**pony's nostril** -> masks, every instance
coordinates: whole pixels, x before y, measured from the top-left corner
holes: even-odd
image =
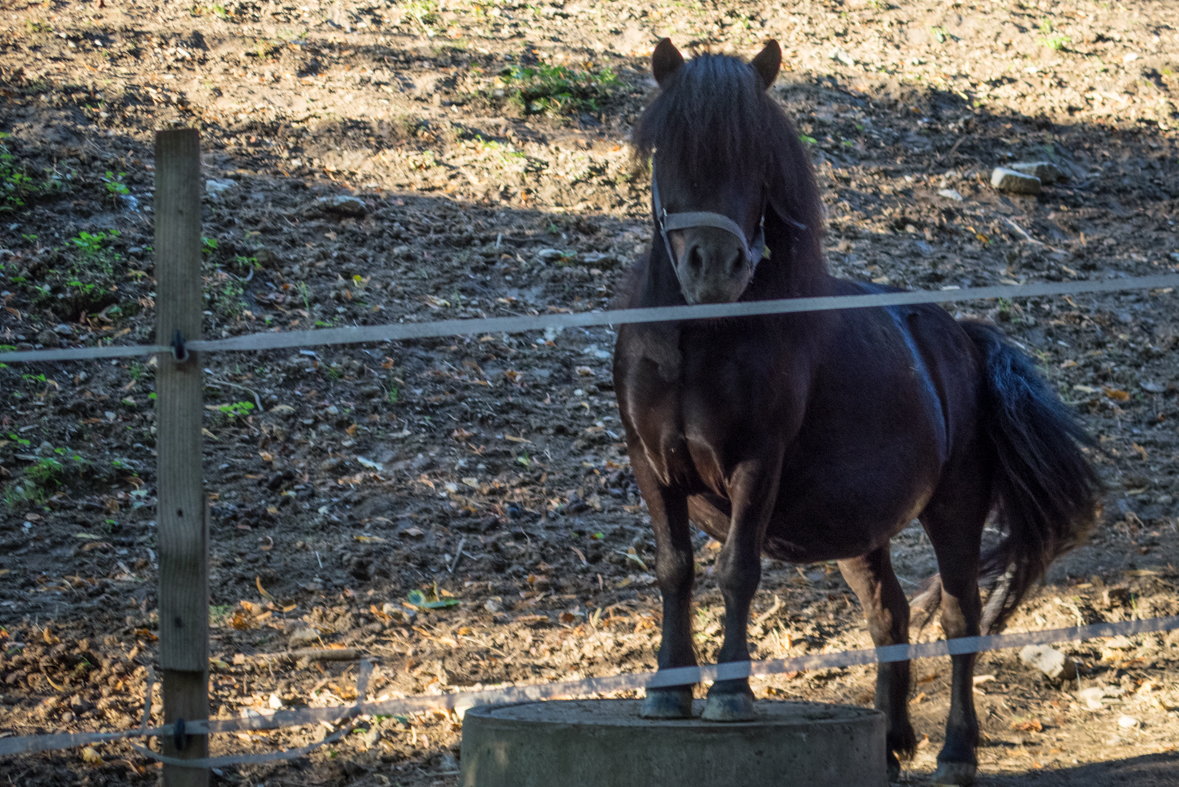
[[[687,262],[689,268],[696,270],[702,270],[704,266],[704,261],[699,246],[694,246],[689,250]]]
[[[740,271],[743,266],[744,259],[744,255],[740,250],[736,250],[730,260],[728,268],[730,276],[735,276]]]

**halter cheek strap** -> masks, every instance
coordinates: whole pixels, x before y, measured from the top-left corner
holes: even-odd
[[[663,206],[660,197],[656,173],[652,162],[652,198],[656,224],[662,237],[669,259],[678,279],[680,274],[669,238],[668,232],[696,227],[712,227],[726,231],[738,238],[741,242],[746,263],[749,266],[751,277],[765,252],[764,228],[764,215],[759,219],[757,231],[752,241],[747,240],[743,229],[732,219],[722,214],[710,212],[686,212],[669,214]]]

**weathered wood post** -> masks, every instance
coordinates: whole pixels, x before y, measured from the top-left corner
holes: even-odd
[[[200,161],[199,132],[194,129],[157,131],[155,150],[156,184],[154,205],[155,227],[157,343],[180,347],[180,357],[160,354],[156,376],[159,585],[159,656],[163,674],[163,702],[166,723],[208,718],[208,529],[202,470],[202,368],[196,354],[183,350],[184,343],[199,339],[202,315]],[[186,759],[208,757],[208,736],[166,736],[161,744],[164,755]],[[164,787],[207,787],[210,771],[165,764],[163,768]]]

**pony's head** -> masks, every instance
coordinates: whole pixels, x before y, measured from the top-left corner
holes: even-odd
[[[817,193],[804,152],[790,123],[767,92],[777,76],[782,59],[778,42],[770,41],[750,63],[728,56],[702,55],[686,61],[669,39],[663,39],[655,49],[651,65],[661,91],[645,112],[635,131],[635,150],[643,161],[652,161],[652,194],[657,234],[653,265],[664,251],[688,304],[734,302],[746,294],[755,279],[789,284],[783,273],[762,275],[762,263],[767,254],[797,256],[799,244],[790,242],[802,236],[817,238]],[[806,251],[809,266],[822,264],[816,243]],[[771,286],[761,297],[783,297],[782,286]],[[779,268],[790,260],[775,260],[772,267]]]

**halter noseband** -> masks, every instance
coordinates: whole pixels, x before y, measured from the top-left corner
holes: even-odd
[[[712,227],[726,231],[738,238],[742,244],[745,260],[749,267],[751,278],[765,251],[764,224],[764,212],[758,223],[757,231],[752,241],[747,240],[744,231],[734,220],[722,214],[710,212],[686,212],[669,214],[663,206],[660,196],[654,164],[652,161],[652,198],[656,224],[663,239],[668,256],[677,277],[681,277],[668,235],[670,231],[681,230],[696,227]]]

